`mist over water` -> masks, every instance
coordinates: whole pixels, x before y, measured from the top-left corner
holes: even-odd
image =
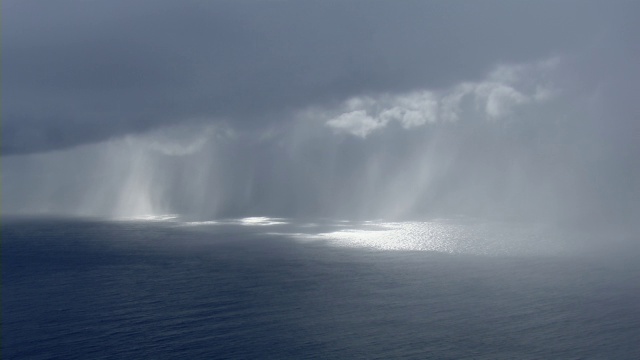
[[[208,220],[227,217],[326,217],[338,219],[422,220],[433,217],[470,216],[478,218],[588,224],[601,223],[631,226],[640,215],[639,121],[635,95],[638,91],[636,3],[623,0],[605,3],[539,2],[528,4],[383,3],[343,6],[340,2],[221,4],[187,3],[180,9],[172,2],[130,5],[115,1],[106,5],[84,4],[73,13],[42,3],[10,5],[4,42],[8,56],[3,63],[7,86],[2,139],[3,214],[75,215],[115,218],[179,214]],[[128,6],[131,16],[121,19],[120,6]]]
[[[554,59],[522,65],[499,66],[480,81],[466,82],[443,89],[388,96],[383,94],[355,97],[328,108],[315,107],[301,111],[286,121],[255,130],[234,128],[222,121],[215,123],[196,121],[54,152],[9,157],[3,160],[3,212],[10,214],[61,214],[117,218],[178,214],[204,219],[244,216],[328,217],[338,219],[360,219],[417,220],[437,216],[468,216],[491,219],[540,221],[554,223],[631,223],[638,214],[638,171],[632,156],[612,143],[599,125],[603,110],[596,98],[570,92],[562,78],[553,80],[563,63]]]

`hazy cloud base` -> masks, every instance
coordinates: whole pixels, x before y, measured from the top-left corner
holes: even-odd
[[[537,1],[429,2],[267,2],[145,2],[30,2],[3,2],[3,106],[2,110],[3,202],[4,212],[121,216],[175,212],[211,216],[253,215],[375,217],[403,218],[434,213],[572,219],[632,219],[640,214],[639,111],[637,96],[640,92],[638,2]]]

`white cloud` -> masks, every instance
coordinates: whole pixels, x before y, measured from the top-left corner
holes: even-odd
[[[476,98],[478,104],[484,104],[484,110],[487,116],[494,121],[510,114],[512,109],[518,105],[526,103],[530,101],[530,97],[523,94],[512,87],[501,83],[482,83],[475,88]]]
[[[342,114],[337,117],[332,119],[327,122],[327,126],[331,127],[338,131],[346,132],[363,138],[376,129],[382,127],[386,126],[386,122],[381,119],[375,119],[370,116],[363,110],[358,110]]]
[[[559,61],[555,58],[550,60],[529,64],[509,65],[501,65],[487,75],[483,81],[475,82],[465,82],[440,91],[421,90],[395,95],[361,96],[350,98],[337,110],[315,110],[314,115],[327,119],[324,124],[338,132],[346,133],[363,138],[393,122],[399,123],[403,128],[407,129],[441,121],[458,121],[463,115],[462,103],[465,98],[469,98],[475,105],[473,116],[495,121],[510,116],[520,106],[548,101],[557,93],[543,81],[547,74],[555,68]]]

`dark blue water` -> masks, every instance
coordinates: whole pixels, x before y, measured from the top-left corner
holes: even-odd
[[[285,358],[352,359],[428,358],[441,359],[640,359],[640,266],[627,258],[545,253],[493,253],[381,250],[365,246],[343,246],[320,235],[306,241],[274,231],[272,226],[252,227],[227,225],[202,229],[170,222],[8,219],[2,223],[2,356],[6,359],[173,359],[177,358],[238,359],[281,359]],[[466,235],[473,242],[473,230]]]

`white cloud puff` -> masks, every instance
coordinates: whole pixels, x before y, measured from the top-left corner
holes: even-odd
[[[358,110],[344,113],[328,121],[327,126],[331,127],[337,131],[346,132],[363,138],[376,129],[386,126],[386,122],[382,119],[375,119],[367,114],[364,110]]]
[[[399,123],[403,128],[407,129],[437,122],[451,122],[458,121],[462,115],[463,102],[468,98],[475,106],[473,116],[495,121],[508,117],[520,106],[548,101],[557,93],[543,81],[547,74],[557,66],[559,60],[553,59],[530,64],[510,65],[500,65],[483,80],[478,82],[465,82],[443,90],[436,91],[420,90],[396,95],[360,96],[348,99],[336,110],[315,110],[314,115],[325,119],[325,125],[340,133],[346,133],[363,138],[393,122]]]

